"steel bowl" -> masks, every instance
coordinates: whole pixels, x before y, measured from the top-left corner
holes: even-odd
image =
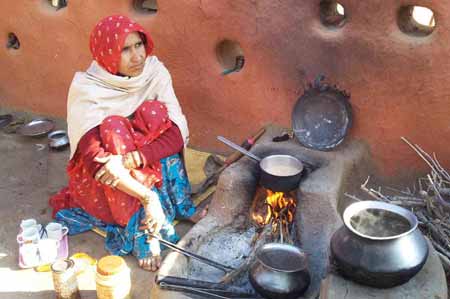
[[[62,130],[58,130],[52,132],[48,134],[48,143],[50,148],[59,149],[66,147],[69,143],[68,135],[67,135],[66,131]]]

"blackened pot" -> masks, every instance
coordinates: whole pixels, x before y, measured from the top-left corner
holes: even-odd
[[[256,261],[251,265],[249,273],[249,280],[257,292],[265,298],[276,299],[292,299],[297,298],[305,292],[310,283],[310,275],[308,270],[307,255],[299,248],[289,244],[273,243],[269,243],[258,248],[256,255]]]
[[[344,212],[344,225],[334,233],[331,239],[331,255],[340,273],[344,276],[358,283],[378,288],[390,288],[407,282],[421,270],[428,256],[428,245],[424,237],[418,228],[418,221],[414,214],[407,210],[398,206],[386,203],[374,201],[362,201],[350,205]]]

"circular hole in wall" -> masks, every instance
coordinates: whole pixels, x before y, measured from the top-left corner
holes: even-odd
[[[9,34],[8,32],[8,37],[6,47],[9,49],[16,49],[16,50],[20,48],[20,43],[18,38],[14,33],[10,32]]]
[[[320,3],[320,17],[321,21],[325,26],[330,27],[342,27],[346,21],[346,17],[345,10],[344,6],[336,1],[330,0],[322,0]]]
[[[245,57],[242,49],[239,43],[235,41],[229,40],[223,40],[217,45],[216,49],[216,53],[218,60],[221,65],[223,69],[222,75],[227,75],[234,72],[238,72],[244,67],[245,61]]]
[[[155,0],[134,0],[134,8],[139,12],[149,14],[153,14],[157,13],[158,9],[157,1]]]
[[[56,8],[54,9],[58,10],[67,6],[67,0],[47,0],[47,1],[51,7]]]
[[[398,18],[398,23],[400,30],[407,34],[414,36],[426,36],[432,33],[436,25],[434,14],[432,10],[426,7],[418,6],[404,6],[399,9]]]

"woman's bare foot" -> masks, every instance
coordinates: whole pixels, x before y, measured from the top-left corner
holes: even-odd
[[[208,213],[209,205],[207,205],[203,207],[198,207],[196,211],[188,220],[194,223],[196,223],[206,216]]]
[[[139,266],[143,269],[149,271],[155,272],[156,271],[160,268],[162,259],[161,256],[157,255],[158,256],[153,256],[138,260]]]

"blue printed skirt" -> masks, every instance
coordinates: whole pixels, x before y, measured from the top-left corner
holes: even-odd
[[[131,253],[139,259],[151,256],[150,246],[147,242],[147,236],[139,228],[141,222],[145,217],[143,207],[131,217],[126,227],[122,227],[118,225],[107,224],[89,214],[80,208],[70,208],[61,210],[57,212],[55,217],[57,221],[65,225],[69,228],[69,234],[73,235],[90,230],[95,227],[106,232],[106,236],[105,249],[115,255],[126,255]],[[180,239],[176,233],[173,224],[174,218],[183,219],[191,217],[195,212],[195,207],[190,197],[191,189],[184,166],[179,154],[175,154],[161,160],[162,186],[159,188],[154,187],[153,190],[158,193],[162,207],[166,216],[166,223],[164,223],[160,232],[162,238],[171,242],[175,243]]]

